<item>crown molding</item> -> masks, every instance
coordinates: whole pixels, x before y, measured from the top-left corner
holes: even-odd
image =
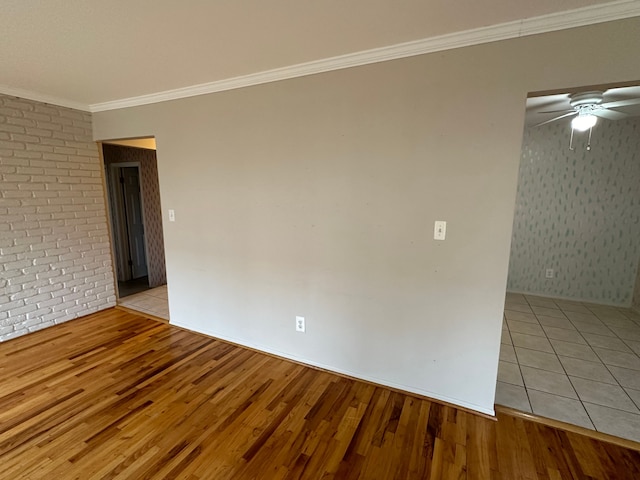
[[[140,96],[89,105],[91,112],[98,112],[156,103],[235,89],[358,66],[469,46],[572,28],[621,19],[640,16],[640,0],[619,0],[610,3],[602,4],[474,29],[333,57],[222,80]]]
[[[61,98],[27,90],[12,87],[0,84],[0,94],[17,97],[53,105],[60,106],[83,111],[90,112],[91,110],[89,105],[80,103],[72,100]]]
[[[0,93],[89,112],[99,112],[156,103],[241,88],[386,61],[515,38],[640,16],[640,0],[618,0],[613,2],[602,4],[474,29],[333,57],[207,83],[150,94],[88,105],[72,100],[11,87],[0,84]]]

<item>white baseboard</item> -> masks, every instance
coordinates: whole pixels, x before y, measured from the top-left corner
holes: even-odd
[[[581,298],[560,296],[543,293],[537,293],[517,290],[507,289],[507,293],[526,295],[532,296],[543,297],[557,300],[561,300],[578,302],[587,303],[595,305],[599,305],[616,307],[621,308],[632,308],[630,304],[619,304],[599,301],[595,301],[592,299],[585,299]]]

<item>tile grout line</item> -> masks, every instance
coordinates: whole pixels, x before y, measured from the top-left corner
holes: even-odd
[[[595,354],[600,360],[604,366],[611,375],[616,381],[618,385],[622,390],[626,396],[631,402],[634,405],[640,410],[640,406],[634,401],[620,382],[610,369],[608,365],[604,362],[598,353],[592,348]],[[626,344],[623,339],[618,336],[616,332],[612,331],[616,337],[621,340]],[[597,318],[602,321],[595,312],[594,314]],[[632,412],[626,412],[631,413],[636,415],[640,415]],[[610,408],[614,408],[606,406],[604,407]],[[626,368],[624,367],[618,367],[621,368]],[[637,354],[633,353],[637,356]]]
[[[522,380],[523,386],[529,407],[530,410],[533,414],[533,407],[522,371],[522,366],[519,359],[515,346],[513,343],[513,338],[512,338],[509,325],[508,326],[506,315],[504,315],[505,324],[511,340],[514,353],[520,374]]]
[[[581,404],[594,429],[597,431],[595,424],[591,418],[585,406],[583,401],[573,383],[564,365],[560,359],[556,348],[551,341],[552,339],[548,337],[547,332],[542,328],[543,331],[555,355],[558,362],[563,370],[565,375],[569,382],[578,400]],[[571,320],[566,314],[562,308],[553,302],[558,308],[558,309],[565,317],[574,327],[580,336],[583,340],[587,341],[583,336],[581,332],[577,329]],[[534,314],[539,323],[538,314]]]
[[[564,365],[561,361],[555,347],[548,336],[542,325],[540,325],[542,330],[554,353],[558,362],[563,370],[566,377],[569,383],[588,418],[594,430],[598,431],[593,420],[589,414],[582,400],[568,374]],[[564,316],[575,328],[575,326],[560,307],[552,301],[552,302]],[[532,308],[531,309],[534,315],[539,324],[540,324],[538,316]],[[586,341],[582,335],[582,333],[576,329],[581,337]],[[529,307],[533,307],[531,303]],[[525,299],[528,300],[525,295]],[[533,405],[532,410],[533,412]]]
[[[618,387],[622,389],[624,393],[634,406],[636,404],[619,382],[619,381],[610,370],[607,365],[589,342],[587,338],[585,338],[582,331],[580,331],[571,318],[567,317],[570,322],[583,339],[585,340],[586,344],[613,378],[616,382]],[[592,402],[585,402],[578,393],[572,380],[561,361],[559,360],[566,374],[587,415],[594,426],[594,430],[598,431],[588,410],[585,405],[585,403],[602,406],[602,407],[615,409],[615,410],[632,414],[637,415],[633,412],[629,412],[613,407]],[[615,335],[615,338],[619,338],[615,332],[598,316],[598,314],[588,307],[586,307],[599,321]],[[566,317],[566,314],[560,306],[559,308]],[[596,380],[590,379],[585,379],[589,381],[596,382]],[[594,335],[605,336],[593,333]],[[559,356],[556,351],[556,355],[559,359]],[[601,384],[606,382],[597,382]],[[552,343],[552,348],[555,348]]]

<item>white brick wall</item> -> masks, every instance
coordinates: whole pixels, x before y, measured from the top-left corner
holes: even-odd
[[[91,117],[88,113],[7,96],[0,94],[0,342],[115,305],[114,279],[111,258],[100,161],[96,144],[92,140]]]

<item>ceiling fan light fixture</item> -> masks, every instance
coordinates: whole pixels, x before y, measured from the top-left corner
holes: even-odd
[[[581,113],[573,119],[571,123],[572,129],[579,131],[584,131],[588,130],[594,126],[597,122],[597,118],[595,115],[587,113],[585,114]]]

